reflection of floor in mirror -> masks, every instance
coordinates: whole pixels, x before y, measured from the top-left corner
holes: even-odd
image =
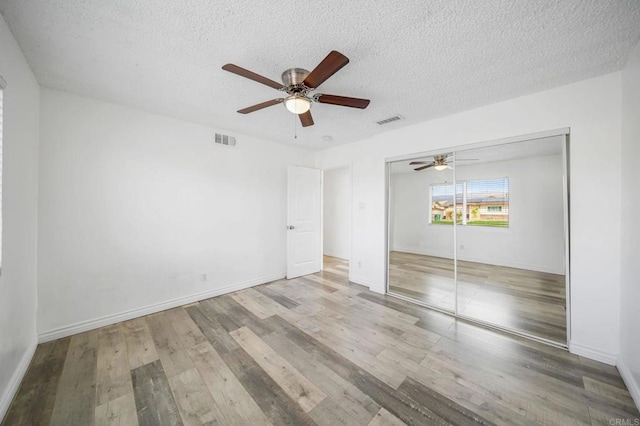
[[[517,330],[562,343],[566,343],[565,285],[564,276],[541,272],[463,261],[458,261],[458,273],[459,313],[463,315],[508,328]],[[453,311],[455,306],[455,299],[453,273],[453,260],[429,256],[398,252],[391,252],[390,257],[389,287],[390,291],[445,309]]]

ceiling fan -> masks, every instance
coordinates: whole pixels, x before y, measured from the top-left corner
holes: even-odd
[[[311,95],[311,92],[348,63],[350,59],[336,51],[332,51],[310,72],[301,68],[290,68],[283,72],[281,77],[283,84],[279,83],[233,64],[225,64],[222,69],[266,85],[283,92],[289,96],[282,98],[278,98],[260,103],[237,111],[242,114],[246,114],[281,103],[291,112],[298,115],[303,127],[312,126],[314,122],[310,112],[312,102],[322,103],[364,109],[369,105],[371,100],[319,93]]]
[[[433,155],[434,161],[413,161],[408,164],[413,165],[422,165],[414,169],[415,171],[419,171],[427,169],[432,167],[439,171],[452,168],[450,164],[453,158],[453,154],[444,154],[440,155]],[[478,161],[478,159],[456,159],[456,161]]]

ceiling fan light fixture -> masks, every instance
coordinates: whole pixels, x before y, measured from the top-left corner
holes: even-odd
[[[282,84],[246,69],[230,63],[223,65],[222,69],[226,71],[270,87],[288,95],[285,99],[281,97],[267,101],[238,110],[239,114],[249,114],[277,104],[283,104],[288,111],[297,115],[303,127],[313,126],[314,122],[310,110],[312,102],[353,108],[364,109],[368,107],[370,100],[336,95],[318,93],[311,95],[313,91],[325,81],[349,63],[349,59],[341,53],[333,50],[310,72],[301,68],[291,68],[284,71],[282,75]]]
[[[433,167],[437,170],[440,171],[447,169],[449,167],[445,164],[438,164]]]
[[[311,107],[311,102],[308,98],[301,96],[296,95],[292,95],[285,99],[284,103],[286,108],[291,112],[295,114],[301,114],[305,113],[309,111]]]

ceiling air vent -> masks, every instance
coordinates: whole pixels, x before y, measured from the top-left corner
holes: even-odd
[[[233,147],[237,146],[236,145],[236,138],[232,136],[227,135],[218,133],[215,133],[215,143],[218,144]]]
[[[396,115],[391,117],[375,122],[379,125],[384,125],[393,122],[398,121],[404,119],[403,117],[399,115]]]

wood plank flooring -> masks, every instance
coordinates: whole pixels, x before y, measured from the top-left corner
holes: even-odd
[[[530,334],[563,344],[567,344],[566,323],[566,289],[564,276],[560,275],[465,261],[458,261],[458,311],[462,315],[506,328]],[[389,288],[391,292],[453,312],[455,308],[455,289],[453,260],[443,258],[400,252],[390,252]]]
[[[562,350],[474,326],[417,305],[374,293],[348,281],[348,266],[342,261],[327,257],[324,272],[292,280],[282,280],[39,345],[32,363],[2,425],[280,425],[358,425],[443,424],[565,425],[633,424],[640,415],[615,367],[580,358]]]

